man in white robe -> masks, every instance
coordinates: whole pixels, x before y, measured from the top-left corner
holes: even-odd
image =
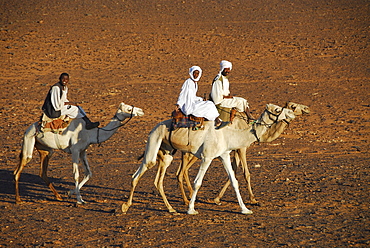
[[[249,119],[255,119],[251,114],[249,109],[249,105],[247,100],[241,97],[230,96],[230,91],[229,89],[230,85],[229,81],[227,77],[230,73],[232,68],[232,63],[228,61],[224,60],[220,62],[220,70],[218,74],[213,81],[211,93],[210,95],[214,104],[222,107],[229,108],[235,108],[239,112],[245,112]]]
[[[203,117],[211,121],[215,121],[219,114],[213,102],[209,101],[205,101],[200,97],[196,96],[198,88],[198,82],[201,76],[202,72],[201,68],[198,66],[192,66],[189,71],[190,78],[186,80],[182,86],[182,88],[178,98],[177,104],[179,109],[186,115],[193,115],[197,117]]]

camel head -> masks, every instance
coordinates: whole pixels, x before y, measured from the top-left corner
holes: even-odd
[[[123,119],[132,117],[137,116],[142,116],[144,115],[144,111],[140,108],[129,105],[126,104],[122,102],[120,104],[115,116],[120,120],[124,120]]]
[[[266,124],[270,124],[278,122],[283,120],[289,122],[295,118],[295,114],[294,114],[293,110],[281,107],[274,104],[267,104],[266,107],[265,111],[264,111],[259,119],[259,121],[264,123]]]
[[[258,121],[263,124],[268,124],[269,128],[260,138],[259,142],[270,142],[274,140],[279,137],[279,136],[284,130],[288,125],[295,117],[293,110],[284,107],[284,108],[278,106],[273,104],[267,104],[266,109],[263,113]]]
[[[310,108],[308,106],[301,104],[299,104],[291,102],[287,102],[285,106],[285,108],[287,108],[293,110],[293,111],[296,116],[298,115],[309,114],[310,112]]]

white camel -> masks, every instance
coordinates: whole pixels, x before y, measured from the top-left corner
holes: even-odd
[[[64,130],[62,134],[57,134],[50,132],[38,133],[38,122],[31,125],[26,131],[24,135],[19,164],[14,172],[15,182],[16,203],[22,203],[19,192],[19,179],[22,171],[27,163],[31,160],[34,148],[35,146],[40,155],[41,164],[40,171],[40,176],[51,190],[59,201],[63,199],[57,192],[47,177],[47,172],[48,164],[54,149],[62,150],[72,155],[73,172],[75,183],[75,188],[69,192],[76,195],[78,204],[84,203],[80,193],[81,188],[90,178],[92,174],[87,158],[86,151],[90,144],[95,144],[103,142],[107,140],[123,125],[128,122],[121,124],[125,119],[135,116],[143,116],[144,113],[142,109],[122,103],[120,103],[119,108],[110,122],[103,128],[95,128],[88,131],[85,127],[85,122],[81,119],[73,119],[68,127]],[[79,183],[79,170],[78,168],[79,160],[82,160],[85,174],[83,180]]]
[[[177,172],[177,178],[184,203],[187,204],[190,202],[186,196],[183,183],[183,179],[185,179],[190,195],[192,194],[191,184],[189,179],[188,170],[198,159],[190,153],[182,154],[182,160],[180,164],[179,168]],[[247,183],[247,187],[251,204],[258,204],[258,201],[256,200],[252,191],[251,182],[251,178],[246,159],[246,151],[248,147],[244,147],[236,150],[232,164],[235,172],[237,167],[241,164],[242,169],[244,177]],[[278,138],[281,133],[285,130],[289,123],[286,121],[281,121],[274,125],[261,137],[259,142],[270,142]],[[286,102],[285,108],[292,109],[296,117],[297,116],[310,113],[309,107],[305,105],[292,102]],[[237,113],[234,120],[233,124],[230,126],[238,129],[247,128],[247,123],[243,120],[247,118],[244,113]],[[218,195],[214,200],[215,203],[219,205],[221,204],[221,199],[230,184],[230,180],[227,180],[222,189]],[[160,161],[160,155],[159,158]]]
[[[182,152],[182,160],[176,174],[179,186],[185,205],[189,204],[189,201],[185,193],[183,179],[185,179],[190,195],[193,193],[188,173],[189,168],[199,159],[190,153]],[[240,163],[242,164],[243,174],[247,183],[247,187],[251,204],[257,205],[258,203],[254,196],[251,185],[251,178],[246,159],[246,149],[249,147],[245,147],[236,150],[233,158],[232,165],[235,172]],[[170,212],[176,212],[169,203],[164,192],[163,183],[166,170],[165,163],[163,160],[166,149],[170,149],[172,147],[167,147],[162,150],[160,149],[157,156],[158,162],[158,171],[154,183],[163,198],[165,204]],[[260,138],[259,142],[270,142],[274,140],[284,131],[290,120],[283,120],[275,122]],[[243,129],[248,128],[247,117],[244,113],[236,113],[233,123],[229,126],[238,129]],[[292,109],[295,115],[301,115],[310,112],[309,107],[291,102],[286,102],[285,108]],[[227,188],[230,184],[230,180],[228,180],[218,196],[214,200],[216,204],[220,204],[220,200]],[[162,146],[167,146],[166,144],[162,143]]]
[[[122,210],[125,214],[132,204],[133,194],[138,181],[145,172],[156,164],[157,156],[161,148],[164,164],[161,174],[161,178],[157,177],[158,181],[162,181],[159,185],[163,185],[164,172],[173,160],[172,150],[176,149],[182,152],[191,153],[195,156],[202,159],[201,166],[194,182],[194,190],[189,205],[188,214],[196,214],[198,213],[194,208],[197,193],[202,183],[203,178],[210,164],[214,158],[220,157],[226,171],[236,193],[239,205],[243,214],[251,214],[252,212],[245,205],[240,194],[237,181],[230,160],[230,151],[249,146],[252,143],[257,140],[275,123],[282,120],[290,120],[295,118],[292,110],[282,108],[273,104],[268,104],[258,120],[252,125],[245,129],[235,129],[231,127],[225,127],[221,129],[215,129],[213,120],[205,122],[203,130],[193,131],[186,129],[178,129],[170,133],[171,123],[172,120],[167,120],[160,123],[150,132],[142,164],[133,176],[132,187],[128,201],[122,205]],[[176,212],[172,207],[168,207],[170,212]],[[166,202],[166,198],[162,199]]]

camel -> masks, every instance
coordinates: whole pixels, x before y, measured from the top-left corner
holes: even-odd
[[[132,182],[132,187],[128,201],[122,204],[122,212],[126,213],[132,204],[133,194],[139,180],[145,172],[156,164],[157,155],[161,154],[164,164],[158,172],[156,178],[159,183],[161,195],[170,212],[176,213],[165,197],[163,190],[163,179],[166,169],[173,160],[173,149],[192,154],[198,158],[202,158],[202,162],[198,173],[194,182],[194,190],[189,205],[188,214],[198,214],[194,207],[197,194],[202,183],[203,178],[210,164],[214,158],[220,157],[226,171],[235,191],[239,205],[243,214],[253,214],[245,205],[239,191],[238,182],[233,171],[230,159],[230,152],[234,150],[249,146],[249,145],[262,137],[265,132],[269,130],[271,126],[282,120],[293,120],[295,116],[292,110],[282,108],[273,104],[267,104],[265,110],[254,124],[244,129],[236,129],[229,126],[219,129],[215,129],[213,121],[206,121],[203,130],[194,131],[187,129],[178,129],[173,132],[170,132],[172,120],[167,120],[160,123],[150,132],[142,164],[134,174]]]
[[[191,184],[189,178],[188,169],[199,159],[190,153],[182,152],[182,160],[176,174],[179,186],[185,204],[186,206],[189,202],[184,189],[183,180],[184,178],[191,196],[192,193]],[[250,174],[246,160],[246,150],[248,147],[234,150],[235,153],[232,165],[235,172],[241,161],[244,177],[247,183],[247,187],[251,204],[258,205],[259,203],[254,196],[251,185]],[[163,181],[166,169],[165,170],[164,156],[162,151],[160,150],[158,154],[158,162],[159,164],[157,174],[154,183],[170,212],[176,212],[171,206],[166,198],[163,188]],[[282,120],[284,121],[279,121],[272,125],[264,135],[260,138],[260,142],[270,142],[276,139],[284,130],[289,123],[289,120]],[[310,111],[308,106],[291,102],[287,102],[284,108],[287,108],[293,110],[295,115],[308,114]],[[243,129],[248,127],[247,118],[245,113],[237,113],[233,122],[230,126],[236,129]],[[213,201],[220,206],[220,200],[227,188],[230,184],[230,180],[228,180],[218,195]]]
[[[183,198],[184,203],[187,205],[190,202],[186,196],[183,183],[184,178],[191,196],[192,190],[191,185],[188,174],[189,169],[198,159],[190,153],[182,153],[182,160],[176,175],[181,193]],[[258,203],[253,194],[251,185],[250,174],[247,164],[246,157],[246,149],[249,147],[245,147],[237,150],[236,149],[233,161],[233,167],[236,173],[236,169],[241,162],[244,177],[247,183],[247,187],[251,204],[257,205]],[[276,139],[284,130],[289,123],[286,121],[282,121],[271,127],[263,136],[259,142],[270,142]],[[298,104],[293,102],[287,102],[284,107],[293,110],[295,116],[309,114],[310,110],[308,106],[302,104]],[[246,117],[244,113],[237,113],[235,120],[231,126],[235,128],[246,128],[247,124],[244,120]],[[221,199],[230,184],[230,180],[227,180],[219,194],[214,200],[215,203],[219,205],[221,204]]]
[[[76,194],[77,204],[85,203],[81,196],[80,191],[81,187],[89,180],[92,174],[87,158],[86,151],[90,144],[97,144],[107,140],[122,126],[128,122],[121,124],[125,119],[129,120],[134,116],[143,116],[144,113],[142,109],[122,103],[121,102],[118,109],[109,124],[102,128],[95,128],[88,131],[85,127],[85,123],[81,118],[73,119],[68,127],[60,134],[56,134],[52,132],[38,132],[38,122],[33,123],[25,132],[23,139],[22,149],[20,155],[20,162],[14,172],[15,182],[15,187],[16,203],[22,203],[19,191],[19,179],[22,171],[28,162],[32,159],[33,149],[36,148],[40,155],[41,165],[39,175],[54,194],[57,200],[62,200],[62,198],[55,189],[53,185],[49,180],[47,176],[47,172],[48,164],[54,150],[62,150],[72,155],[73,172],[75,181],[75,188],[68,193],[71,194]],[[84,179],[79,183],[79,172],[78,168],[79,160],[81,160],[84,167]]]

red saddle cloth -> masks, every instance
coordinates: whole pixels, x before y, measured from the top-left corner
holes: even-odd
[[[63,115],[57,118],[50,118],[43,114],[41,120],[40,127],[40,131],[43,132],[51,132],[60,134],[61,133],[68,127],[70,123],[73,119],[72,119],[65,115]]]

